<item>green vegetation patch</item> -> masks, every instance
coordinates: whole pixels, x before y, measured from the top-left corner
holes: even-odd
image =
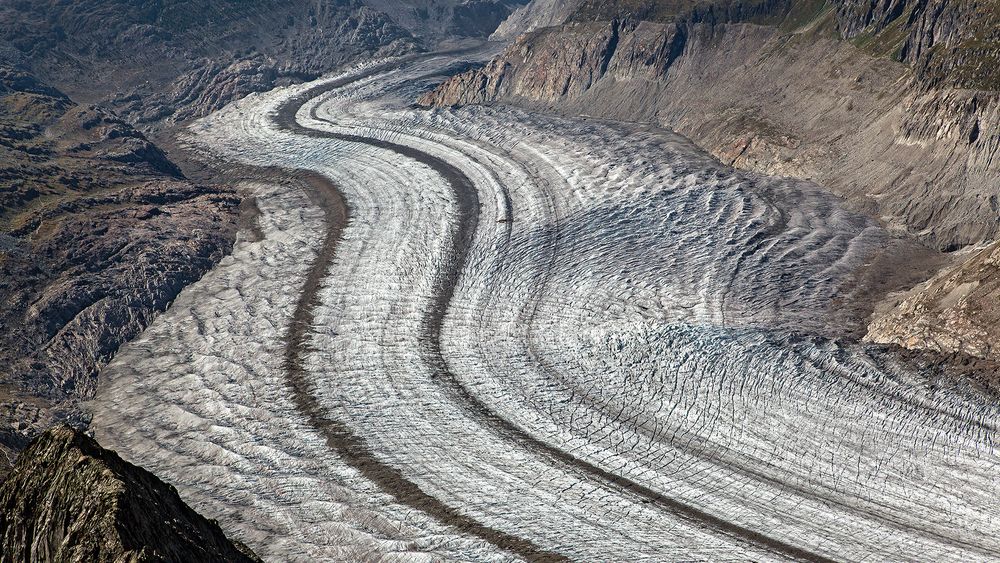
[[[812,27],[826,16],[830,15],[833,11],[833,7],[825,0],[801,0],[793,2],[785,19],[781,23],[779,27],[782,31],[792,33],[799,32]]]

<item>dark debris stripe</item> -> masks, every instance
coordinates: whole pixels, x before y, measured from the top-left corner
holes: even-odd
[[[479,197],[473,182],[455,166],[415,148],[379,139],[324,131],[305,127],[297,122],[296,113],[311,99],[354,82],[396,69],[416,60],[455,53],[438,53],[413,56],[370,68],[361,73],[311,88],[288,100],[277,111],[273,119],[280,128],[302,135],[359,143],[391,151],[429,166],[448,182],[457,200],[460,220],[453,226],[451,256],[435,281],[435,302],[421,326],[422,352],[433,368],[434,379],[460,400],[459,404],[485,422],[499,434],[567,467],[637,496],[679,518],[743,543],[796,560],[823,562],[833,562],[829,558],[744,527],[662,494],[648,487],[606,470],[527,434],[524,430],[496,413],[468,390],[449,369],[441,351],[441,327],[475,234],[479,218]],[[487,527],[421,490],[398,470],[378,460],[366,443],[342,423],[327,418],[321,406],[312,394],[301,360],[305,347],[306,332],[311,325],[318,287],[327,270],[347,216],[337,217],[336,212],[327,210],[328,216],[343,222],[329,229],[323,248],[330,247],[329,256],[324,250],[314,265],[296,309],[295,320],[289,334],[285,363],[291,377],[296,401],[311,423],[324,434],[330,447],[346,455],[348,462],[401,503],[422,510],[436,519],[530,560],[541,561],[566,560],[565,556],[541,548],[529,540]],[[343,195],[326,179],[326,190],[333,190],[343,203]],[[317,115],[314,107],[312,118],[322,121]]]

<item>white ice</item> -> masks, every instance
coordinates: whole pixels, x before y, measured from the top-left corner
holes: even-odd
[[[768,559],[771,541],[833,559],[982,560],[999,558],[996,406],[969,386],[915,371],[885,351],[837,340],[828,333],[845,285],[887,237],[875,223],[843,210],[834,198],[807,184],[742,174],[723,167],[677,136],[640,127],[558,118],[501,108],[420,111],[407,107],[427,77],[454,57],[426,57],[318,96],[302,107],[297,122],[312,129],[391,141],[445,160],[473,180],[481,204],[478,226],[441,330],[441,351],[453,381],[442,381],[425,340],[427,314],[435,302],[435,279],[451,265],[458,206],[450,185],[428,165],[371,144],[298,135],[278,128],[271,115],[282,102],[326,80],[249,97],[193,124],[187,142],[210,157],[248,165],[317,170],[337,184],[350,205],[351,218],[318,298],[306,366],[314,395],[328,414],[364,439],[376,456],[426,493],[490,529],[529,541],[541,550],[583,560]],[[282,366],[285,334],[303,281],[326,228],[322,214],[295,184],[254,183],[264,240],[239,242],[231,258],[192,286],[105,370],[106,381],[94,406],[94,427],[103,442],[177,486],[185,499],[268,560],[403,558],[505,560],[516,555],[399,502],[355,471],[297,411]]]

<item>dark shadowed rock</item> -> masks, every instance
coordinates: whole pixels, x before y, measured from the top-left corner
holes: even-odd
[[[227,539],[217,523],[203,518],[183,502],[174,488],[143,469],[125,462],[114,452],[102,448],[91,438],[67,426],[59,426],[41,435],[20,456],[16,465],[0,489],[0,551],[3,561],[122,562],[249,562],[260,561],[246,546]]]

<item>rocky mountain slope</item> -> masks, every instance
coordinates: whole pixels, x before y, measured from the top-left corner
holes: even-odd
[[[137,335],[158,311],[164,310],[185,285],[199,278],[229,251],[235,237],[240,198],[227,187],[196,184],[185,179],[164,153],[124,121],[99,107],[77,104],[23,70],[0,67],[0,293],[5,297],[0,312],[0,450],[8,460],[36,434],[58,421],[86,422],[79,404],[94,395],[98,370],[122,344]]]
[[[0,5],[0,41],[8,43],[33,73],[82,102],[106,102],[127,120],[150,127],[160,121],[175,122],[206,114],[230,100],[292,80],[312,77],[362,56],[403,52],[417,48],[417,41],[384,14],[357,1],[335,2],[256,0],[249,2],[222,0],[194,2],[179,0],[135,3],[124,0],[70,1],[10,1]]]
[[[910,1],[796,0],[705,1],[583,0],[562,24],[522,35],[486,67],[454,77],[420,101],[429,105],[507,102],[534,108],[615,119],[654,122],[685,134],[727,164],[762,172],[810,179],[824,185],[899,234],[915,237],[945,252],[996,239],[1000,231],[997,170],[1000,153],[1000,98],[996,59],[1000,51],[1000,3],[957,0]],[[928,338],[907,336],[910,326],[899,322],[913,313],[899,311],[893,329],[880,324],[881,340],[958,352],[962,339],[939,339],[930,347]],[[969,290],[973,302],[991,297],[988,282]],[[988,315],[968,320],[968,326],[989,325]],[[963,272],[985,272],[980,266],[969,265]],[[983,310],[971,307],[965,314],[975,317]],[[928,325],[942,326],[943,319],[935,317]]]
[[[517,8],[525,4],[527,0],[412,0],[400,2],[399,0],[365,0],[365,4],[385,14],[416,37],[423,38],[425,44],[443,40],[449,41],[465,37],[487,37]]]
[[[3,561],[156,562],[251,562],[260,560],[245,546],[227,539],[217,523],[204,519],[183,502],[174,488],[164,483],[148,472],[124,461],[114,452],[101,448],[94,440],[64,425],[43,434],[22,453],[15,468],[0,488],[0,551]]]
[[[541,28],[554,26],[564,23],[578,7],[582,0],[537,0],[529,3],[512,12],[509,17],[502,22],[491,36],[491,40],[511,40],[522,34]]]

